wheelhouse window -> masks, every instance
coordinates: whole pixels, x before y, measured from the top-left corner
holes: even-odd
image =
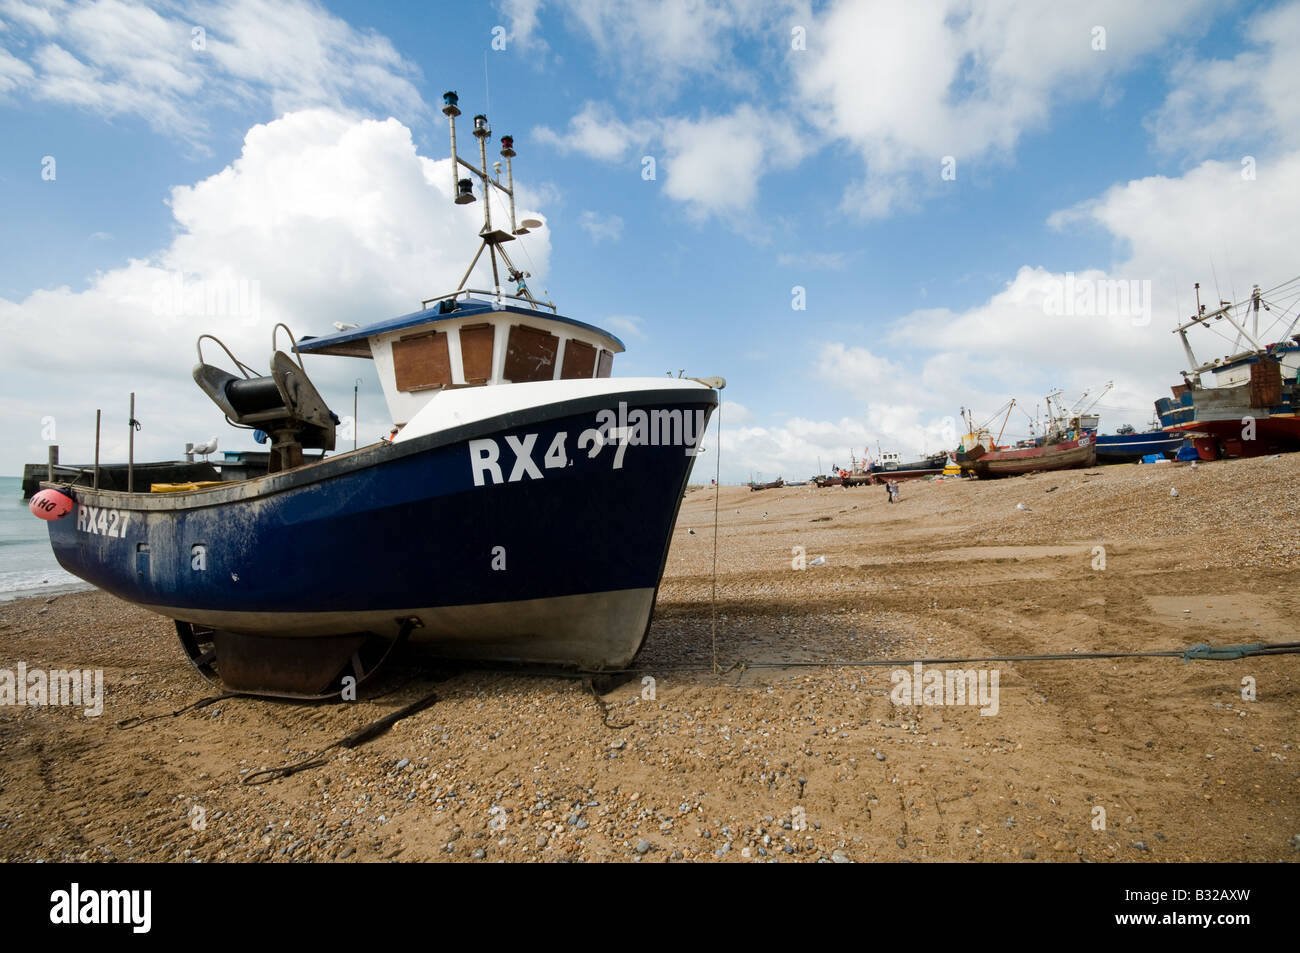
[[[400,391],[413,392],[448,387],[452,383],[447,337],[445,333],[433,331],[401,338],[392,345],[396,388]]]
[[[561,371],[561,379],[584,379],[592,377],[595,366],[598,349],[586,343],[570,337],[566,342],[564,352]]]
[[[460,342],[465,382],[468,386],[484,384],[491,378],[494,352],[495,328],[487,323],[460,328]]]
[[[512,382],[553,380],[559,339],[549,332],[524,325],[515,325],[510,328],[504,373],[505,378]]]

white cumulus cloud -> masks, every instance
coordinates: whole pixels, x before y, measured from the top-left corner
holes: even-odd
[[[428,112],[414,84],[420,72],[379,33],[354,28],[312,0],[185,0],[160,6],[131,0],[86,0],[38,5],[8,0],[0,11],[13,28],[0,55],[0,93],[22,89],[40,101],[78,106],[107,116],[132,115],[202,151],[207,149],[210,112],[221,106],[258,106],[273,114],[317,106],[376,110],[414,121]]]
[[[229,445],[248,445],[247,435],[229,429],[189,377],[199,333],[213,332],[251,366],[264,368],[270,356],[272,325],[283,320],[297,335],[331,333],[334,321],[358,325],[416,310],[422,299],[454,288],[474,251],[482,211],[451,203],[451,162],[419,156],[408,128],[396,120],[359,120],[328,109],[300,111],[248,130],[241,155],[218,173],[170,193],[177,234],[166,249],[93,276],[86,290],[39,289],[20,301],[0,300],[0,324],[7,343],[0,360],[8,394],[26,395],[6,402],[5,472],[16,472],[21,462],[44,459],[40,422],[45,415],[58,420],[64,459],[89,459],[95,407],[116,421],[130,391],[136,391],[145,428],[137,437],[138,459],[173,459],[188,441],[221,428]],[[307,369],[338,415],[350,414],[353,379],[363,378],[362,442],[375,438],[388,424],[369,362],[347,358],[307,358]],[[544,281],[551,250],[546,226],[525,237],[534,269]],[[125,458],[126,430],[113,424],[105,428],[105,459]],[[491,285],[486,263],[481,262],[471,285]],[[219,353],[209,346],[204,354],[214,362]],[[521,207],[521,218],[537,214]]]

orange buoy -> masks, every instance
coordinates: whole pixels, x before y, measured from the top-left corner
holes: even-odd
[[[38,518],[49,521],[59,520],[69,514],[75,508],[75,500],[63,493],[54,489],[45,489],[34,495],[29,502],[29,509]]]

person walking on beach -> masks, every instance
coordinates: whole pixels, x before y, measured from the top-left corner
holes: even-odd
[[[897,501],[899,493],[899,488],[897,483],[892,481],[887,481],[886,485],[888,497],[891,504]]]

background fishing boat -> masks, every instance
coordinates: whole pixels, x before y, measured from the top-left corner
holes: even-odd
[[[987,448],[980,442],[966,452],[966,458],[972,472],[980,478],[998,478],[1034,472],[1093,466],[1096,462],[1096,433],[1100,417],[1089,413],[1083,403],[1086,393],[1076,403],[1075,407],[1067,411],[1057,401],[1060,395],[1058,391],[1046,396],[1048,422],[1045,435],[1017,442],[1016,446],[1002,447],[993,444]],[[1007,409],[1008,418],[1014,402]]]
[[[921,459],[910,461],[903,461],[899,453],[882,451],[870,468],[871,474],[879,481],[888,480],[893,481],[913,479],[942,474],[949,463],[949,452],[931,454]]]
[[[1218,308],[1207,313],[1196,284],[1197,313],[1176,328],[1189,363],[1181,384],[1172,387],[1172,397],[1156,401],[1156,411],[1166,433],[1193,438],[1205,459],[1220,456],[1254,456],[1300,449],[1300,389],[1296,379],[1300,363],[1300,336],[1293,333],[1300,319],[1300,276],[1264,292],[1256,284],[1249,298],[1235,304],[1220,300]],[[1232,351],[1225,357],[1200,363],[1193,352],[1187,331],[1196,328],[1232,334]],[[1269,317],[1263,331],[1260,327],[1264,314]]]
[[[1102,464],[1125,463],[1134,462],[1150,455],[1174,456],[1186,440],[1181,434],[1170,434],[1159,428],[1154,428],[1139,433],[1131,425],[1118,428],[1116,434],[1099,434],[1096,439],[1097,463]]]

